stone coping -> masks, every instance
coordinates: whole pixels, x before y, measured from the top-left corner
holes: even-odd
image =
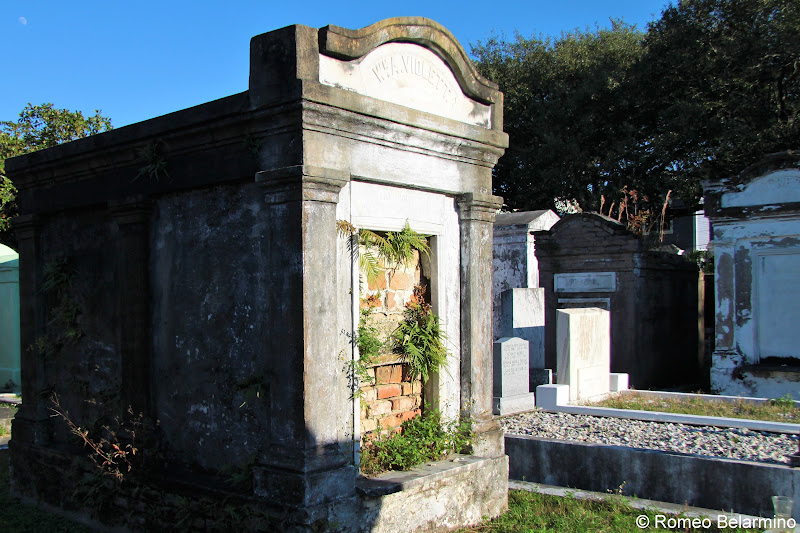
[[[748,403],[761,404],[772,401],[768,398],[751,397],[690,393],[685,393],[661,391],[639,390],[625,390],[620,393],[627,395],[633,394],[643,396],[666,399],[702,399],[706,401],[732,403],[739,401],[743,401]],[[800,401],[794,401],[795,407],[800,408]]]
[[[555,404],[539,405],[539,407],[548,412],[595,416],[612,417],[657,422],[707,426],[740,428],[759,431],[788,434],[800,434],[800,424],[733,418],[696,415],[627,409],[619,409],[580,405],[572,405],[565,402],[563,396],[554,395]],[[676,398],[691,396],[713,396],[711,395],[691,395],[680,393],[670,393],[658,392],[653,396]],[[567,385],[544,385],[537,387],[537,400],[543,396],[539,393],[540,389],[557,387],[561,388],[568,387]],[[724,397],[717,396],[717,401],[731,401],[720,399]],[[753,399],[767,401],[766,399]]]
[[[492,460],[489,458],[458,454],[448,459],[435,462],[428,462],[406,471],[391,471],[369,477],[361,476],[356,480],[356,489],[361,495],[369,497],[378,497],[420,487],[443,480],[452,476],[479,469],[484,463]]]

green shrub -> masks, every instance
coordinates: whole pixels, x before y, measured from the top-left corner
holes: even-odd
[[[439,410],[430,410],[427,406],[422,415],[411,419],[402,424],[400,433],[390,433],[383,436],[378,432],[376,437],[363,446],[361,454],[361,471],[365,474],[375,474],[389,470],[407,470],[424,462],[442,460],[452,453],[466,453],[472,443],[473,433],[467,421],[444,421]]]

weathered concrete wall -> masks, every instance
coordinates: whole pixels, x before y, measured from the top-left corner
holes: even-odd
[[[701,381],[697,371],[698,351],[703,348],[698,335],[698,267],[679,256],[647,250],[643,242],[615,220],[595,214],[566,215],[550,230],[536,235],[541,285],[545,290],[545,363],[547,368],[556,368],[556,347],[555,314],[557,309],[575,307],[597,307],[611,311],[611,372],[628,373],[632,387],[643,388]]]
[[[800,495],[800,471],[787,466],[711,458],[694,455],[594,444],[534,438],[528,436],[506,435],[506,448],[509,458],[509,478],[564,487],[571,487],[599,492],[616,492],[624,483],[624,494],[641,498],[757,516],[773,516],[773,507],[770,499],[772,495],[786,495],[797,499]],[[800,520],[800,510],[795,507],[795,518]]]
[[[800,334],[796,325],[800,317],[800,199],[797,191],[800,186],[800,156],[793,152],[773,155],[747,169],[737,176],[705,183],[706,211],[712,223],[716,289],[716,317],[715,348],[711,371],[712,387],[726,394],[743,394],[751,396],[778,397],[788,393],[800,399]]]

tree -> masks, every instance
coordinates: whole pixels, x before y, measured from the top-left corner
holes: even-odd
[[[509,135],[509,147],[494,169],[494,191],[505,198],[508,207],[514,209],[543,209],[574,201],[583,209],[598,208],[602,194],[616,193],[625,183],[620,181],[619,167],[635,134],[635,126],[627,121],[634,99],[627,89],[627,79],[630,68],[641,56],[643,33],[622,22],[612,21],[612,28],[569,32],[556,39],[542,37],[527,39],[519,35],[511,41],[494,37],[471,47],[478,70],[486,77],[498,83],[505,96],[505,130]]]
[[[85,118],[81,112],[55,108],[51,102],[36,106],[29,104],[23,109],[17,121],[0,121],[0,242],[14,247],[15,240],[10,229],[10,219],[17,214],[15,202],[16,190],[11,180],[6,177],[4,168],[5,160],[11,157],[46,148],[112,129],[111,120],[101,115],[99,110],[95,110],[95,115]]]
[[[650,223],[659,217],[669,193],[693,207],[700,200],[702,180],[734,175],[766,154],[795,148],[800,138],[800,3],[795,0],[683,0],[666,8],[659,19],[649,25],[646,35],[616,21],[611,29],[563,34],[558,40],[517,38],[511,42],[494,38],[472,48],[480,73],[497,82],[506,96],[505,120],[510,146],[494,170],[495,192],[505,197],[508,207],[518,209],[563,208],[563,201],[574,199],[580,209],[608,211],[614,204],[614,218],[622,217],[621,206],[641,224],[651,212]]]
[[[633,156],[640,169],[690,202],[700,199],[702,180],[733,176],[767,154],[797,147],[800,136],[800,3],[795,0],[683,0],[666,8],[659,20],[651,24],[644,42],[645,52],[637,66],[635,91],[642,100],[637,118],[640,135]]]

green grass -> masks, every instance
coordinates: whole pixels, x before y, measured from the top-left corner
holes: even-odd
[[[0,530],[4,533],[91,533],[91,530],[68,519],[42,511],[31,505],[24,504],[9,494],[9,461],[8,450],[0,450]]]
[[[791,400],[787,398],[774,399],[762,404],[755,404],[739,400],[732,403],[717,401],[710,401],[698,398],[678,399],[669,399],[648,397],[634,393],[629,393],[622,395],[617,395],[592,405],[612,408],[651,411],[734,418],[772,421],[790,423],[800,423],[800,409],[796,408]]]
[[[509,510],[501,516],[478,526],[460,530],[460,533],[516,533],[520,532],[533,533],[630,533],[646,531],[670,531],[667,529],[654,527],[657,512],[650,510],[645,511],[631,507],[622,496],[611,495],[605,500],[585,500],[572,497],[559,497],[511,489],[509,493]],[[708,528],[678,528],[680,532],[742,533],[759,532],[763,530],[751,529],[718,528],[714,526]],[[642,529],[636,525],[637,517],[644,514],[648,516],[651,527]]]

